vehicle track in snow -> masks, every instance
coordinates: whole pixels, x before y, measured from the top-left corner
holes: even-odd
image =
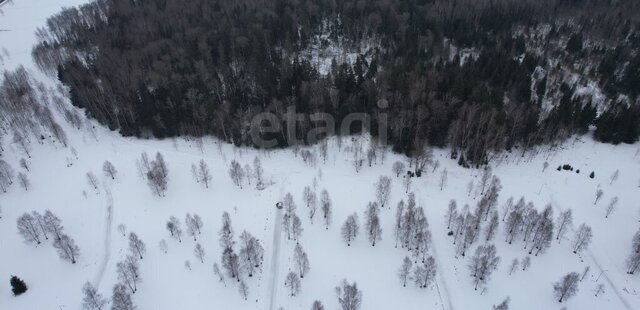
[[[616,296],[624,306],[628,310],[633,310],[633,308],[624,297],[620,291],[614,283],[610,278],[607,273],[603,268],[597,257],[593,253],[588,247],[584,252],[587,254],[590,259],[597,267],[602,273],[601,276],[605,279]],[[549,197],[555,212],[561,212],[562,210],[556,202],[553,194],[549,192]],[[569,228],[575,234],[575,229],[572,224]]]
[[[97,288],[99,287],[102,280],[108,264],[110,258],[111,236],[112,232],[113,216],[113,198],[111,190],[109,188],[105,188],[106,204],[106,208],[104,234],[103,244],[104,252],[103,256],[98,269],[98,272],[94,278],[93,285]]]
[[[280,257],[280,253],[282,222],[282,210],[278,208],[275,213],[274,220],[274,224],[272,246],[272,252],[270,265],[269,278],[269,298],[268,309],[271,310],[277,309],[276,308],[278,289],[278,274]]]

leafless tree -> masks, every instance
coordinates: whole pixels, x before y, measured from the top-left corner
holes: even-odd
[[[409,193],[412,181],[412,178],[408,175],[406,175],[403,180],[403,184],[405,189],[405,193]]]
[[[599,294],[604,293],[604,284],[599,284],[595,290],[595,296],[596,298]]]
[[[414,273],[414,279],[419,288],[427,288],[430,284],[434,282],[436,273],[436,269],[435,260],[431,255],[423,263],[416,266]]]
[[[243,280],[241,280],[238,287],[239,292],[244,299],[245,300],[247,300],[249,292],[248,286],[246,284]]]
[[[518,269],[519,265],[519,260],[516,258],[515,257],[512,261],[509,271],[509,275],[510,275]]]
[[[586,266],[583,271],[579,281],[582,282],[587,275],[588,275],[590,270],[590,266]]]
[[[561,278],[558,282],[554,283],[553,287],[556,298],[559,298],[559,303],[573,296],[578,290],[578,280],[579,276],[576,272],[571,272]]]
[[[179,220],[175,217],[171,216],[169,220],[167,221],[166,226],[167,230],[171,233],[171,237],[178,239],[179,242],[181,242],[181,237],[183,234]]]
[[[617,205],[618,201],[618,197],[616,196],[614,197],[613,197],[608,205],[607,204],[605,218],[608,218],[612,213],[615,209]]]
[[[611,177],[610,184],[611,184],[618,179],[619,175],[619,171],[617,168],[612,175]]]
[[[439,184],[440,188],[441,192],[445,186],[446,186],[448,177],[448,172],[446,168],[442,171]]]
[[[419,176],[420,176],[423,171],[425,170],[426,166],[432,163],[433,161],[433,151],[431,147],[426,146],[416,155],[414,161],[415,159],[414,171],[418,177]]]
[[[208,166],[204,160],[200,160],[197,171],[197,176],[200,182],[204,184],[206,188],[209,188],[209,184],[212,178],[210,171]]]
[[[496,305],[493,306],[493,310],[509,310],[509,307],[510,297],[506,297],[500,304]]]
[[[12,141],[18,148],[21,152],[25,154],[29,158],[31,158],[31,153],[30,155],[31,150],[30,143],[26,137],[18,131],[15,131],[14,134]]]
[[[483,172],[482,176],[481,177],[480,190],[481,188],[481,194],[484,194],[486,187],[489,183],[489,181],[492,177],[492,171],[491,167],[486,167]]]
[[[324,306],[321,301],[317,300],[313,302],[311,310],[325,310]]]
[[[474,181],[472,180],[470,180],[467,185],[467,192],[468,198],[473,190],[474,186]]]
[[[118,279],[130,289],[131,293],[135,293],[137,290],[137,285],[141,280],[139,273],[139,265],[138,261],[135,257],[131,255],[127,255],[124,261],[121,261],[116,264],[116,268],[118,276]]]
[[[190,260],[185,260],[184,267],[185,265],[185,268],[191,271],[192,270],[192,266],[191,265]]]
[[[190,213],[187,213],[186,216],[185,220],[185,224],[187,229],[187,234],[193,237],[194,241],[197,241],[196,235],[198,234],[198,230],[196,222],[194,218],[192,217]]]
[[[53,235],[55,235],[56,239],[60,239],[62,235],[63,227],[61,224],[61,220],[49,210],[46,210],[44,214],[43,218],[47,232]]]
[[[457,217],[457,205],[456,201],[453,199],[448,203],[448,208],[446,213],[447,229],[451,229],[451,225],[456,217]]]
[[[343,225],[341,229],[342,236],[344,241],[346,242],[349,247],[351,242],[352,241],[357,237],[359,230],[358,217],[355,213],[348,216],[347,219]]]
[[[239,282],[240,280],[240,264],[239,260],[238,255],[234,253],[233,249],[228,247],[224,249],[222,256],[222,267],[226,270],[229,277],[234,278]]]
[[[146,250],[146,246],[142,240],[138,237],[136,233],[132,232],[130,232],[129,237],[129,247],[132,253],[136,254],[141,259],[143,259],[143,255],[145,254]]]
[[[522,260],[521,267],[522,265],[522,270],[525,271],[529,268],[531,264],[531,260],[529,256],[527,256]]]
[[[251,185],[251,180],[254,176],[254,173],[252,168],[249,164],[245,164],[244,167],[244,174],[246,179],[248,183],[248,185]]]
[[[126,225],[125,225],[121,223],[122,224],[119,224],[117,228],[119,233],[120,233],[124,236],[126,236],[126,229],[127,231]]]
[[[393,164],[392,169],[393,171],[396,175],[396,177],[400,177],[399,176],[405,169],[405,164],[400,161],[397,161]]]
[[[162,155],[158,152],[156,155],[156,159],[150,163],[150,168],[147,172],[146,175],[149,186],[151,187],[155,194],[163,198],[167,189],[168,179],[168,168],[166,163]]]
[[[397,205],[396,212],[394,228],[395,244],[394,248],[395,247],[397,248],[398,243],[402,241],[402,246],[404,247],[403,237],[404,229],[403,224],[405,204],[404,200],[401,200]]]
[[[490,241],[494,236],[496,231],[499,224],[498,212],[494,210],[486,227],[485,230],[486,242]]]
[[[264,253],[264,249],[258,240],[252,235],[246,231],[243,231],[240,235],[241,245],[240,256],[244,269],[248,274],[249,277],[252,277],[255,268],[260,268]]]
[[[15,173],[12,167],[5,161],[1,159],[0,160],[0,189],[4,192],[6,192],[10,186],[11,185],[13,184],[13,181]]]
[[[237,161],[233,160],[230,165],[229,174],[234,184],[242,189],[242,181],[244,177],[244,171],[241,166]]]
[[[290,296],[296,296],[300,291],[301,287],[301,283],[300,279],[296,273],[294,272],[289,272],[286,277],[285,280],[285,285],[289,290]]]
[[[509,197],[505,202],[505,203],[502,208],[503,215],[502,220],[503,221],[505,221],[506,217],[510,214],[513,207],[513,197]]]
[[[532,254],[535,249],[535,256],[545,251],[549,247],[550,247],[553,236],[554,223],[553,220],[553,211],[552,207],[549,203],[543,211],[536,220],[535,228],[533,232],[532,243],[531,247],[529,250],[529,254]]]
[[[388,202],[391,190],[391,180],[389,177],[385,176],[380,176],[379,179],[376,184],[376,195],[377,201],[380,206],[380,208],[384,208],[386,203]]]
[[[492,273],[497,267],[500,261],[500,257],[497,254],[496,247],[492,243],[487,245],[481,245],[477,247],[474,255],[471,259],[470,269],[474,278],[474,290],[477,290],[478,286],[486,284],[489,278]]]
[[[79,247],[76,245],[74,240],[68,236],[63,233],[59,238],[55,239],[53,245],[56,249],[61,259],[70,261],[73,264],[75,264],[80,251]]]
[[[342,310],[358,310],[362,302],[362,292],[358,288],[356,282],[349,284],[345,278],[341,284],[341,285],[335,288],[338,299],[340,305]]]
[[[297,269],[300,276],[300,278],[304,278],[304,276],[309,270],[310,269],[309,260],[306,252],[305,252],[300,244],[297,244],[294,250],[294,261]]]
[[[229,213],[225,211],[222,216],[222,226],[219,232],[219,243],[223,249],[228,249],[226,248],[232,249],[235,243],[233,240],[234,234],[230,217]]]
[[[590,243],[592,239],[592,232],[591,228],[584,223],[582,223],[577,230],[572,248],[573,248],[573,253],[580,253],[583,249],[587,248]]]
[[[95,190],[98,190],[98,180],[94,173],[90,171],[86,173],[87,182],[90,186],[92,188]]]
[[[117,174],[117,171],[113,164],[109,161],[105,161],[103,165],[103,171],[105,175],[105,176],[110,177],[114,181]]]
[[[437,160],[434,162],[433,163],[432,168],[433,166],[432,173],[436,173],[435,172],[440,166],[440,162],[441,161]]]
[[[264,182],[264,171],[260,160],[257,156],[254,158],[253,165],[253,171],[255,176],[256,182],[256,188],[259,189],[263,189],[265,185]]]
[[[90,282],[86,282],[82,288],[83,296],[83,301],[82,305],[83,309],[88,310],[102,310],[105,305],[107,304],[107,300],[103,298],[103,297],[97,290]]]
[[[163,239],[159,242],[159,247],[162,252],[166,254],[168,251],[168,246],[167,242]]]
[[[545,161],[543,164],[543,167],[542,172],[543,172],[549,167],[549,163]]]
[[[18,172],[18,182],[21,187],[26,191],[28,191],[28,190],[31,186],[30,180],[28,178],[25,173],[20,172],[19,174]]]
[[[293,213],[291,220],[291,232],[293,239],[297,242],[299,242],[299,239],[303,231],[302,222],[298,216],[296,215],[298,214]]]
[[[200,243],[197,243],[194,249],[194,255],[202,262],[200,263],[204,263],[205,251],[203,247],[202,247]]]
[[[31,171],[29,169],[29,165],[26,159],[25,158],[21,158],[19,162],[20,166],[21,167],[27,171],[27,172]]]
[[[600,200],[603,194],[603,193],[602,189],[597,189],[596,194],[596,199],[595,197],[594,205]]]
[[[566,232],[567,228],[572,226],[573,220],[572,213],[572,209],[568,209],[564,211],[558,216],[557,222],[558,232],[557,230],[556,240],[560,241],[563,237]]]
[[[220,282],[222,282],[225,286],[226,288],[226,284],[223,273],[221,271],[218,264],[216,263],[213,264],[213,269],[214,273],[218,278]]]
[[[317,198],[315,192],[308,186],[306,186],[303,191],[303,198],[306,204],[309,211],[309,217],[312,224],[313,222],[313,218],[317,210],[317,202],[316,204]]]
[[[506,239],[505,241],[511,244],[514,238],[519,235],[521,231],[521,227],[523,226],[524,218],[524,211],[525,205],[523,199],[520,200],[509,213],[509,215],[506,221],[505,228]]]
[[[398,273],[400,279],[403,284],[403,287],[406,287],[407,282],[410,278],[410,274],[412,267],[413,263],[409,257],[405,256],[404,260],[403,258],[403,263]]]
[[[134,306],[133,301],[125,285],[121,283],[119,283],[114,286],[113,291],[111,302],[111,310],[135,310],[136,307]]]
[[[36,219],[29,213],[25,213],[17,219],[17,225],[18,231],[25,241],[29,243],[34,243],[38,246],[41,242],[41,231],[38,226]]]
[[[330,198],[329,194],[326,189],[321,192],[321,200],[320,198],[321,205],[321,209],[323,214],[323,218],[325,226],[327,230],[331,221],[332,211],[332,202]]]
[[[375,247],[376,242],[381,240],[382,230],[378,213],[379,213],[379,208],[376,202],[372,202],[374,203],[369,203],[365,212],[365,219],[366,217],[365,227],[369,241]]]
[[[46,240],[48,240],[47,228],[46,223],[43,216],[39,213],[35,211],[32,211],[32,215],[35,222],[42,233]]]

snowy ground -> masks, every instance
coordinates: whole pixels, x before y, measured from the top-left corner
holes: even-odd
[[[29,177],[33,186],[28,192],[14,186],[0,197],[3,212],[0,221],[0,277],[5,284],[0,291],[0,309],[80,309],[82,284],[89,280],[108,298],[117,279],[115,266],[128,252],[127,240],[115,228],[121,223],[137,233],[147,245],[148,252],[141,264],[142,283],[133,298],[139,309],[283,309],[309,309],[314,299],[322,300],[328,310],[338,308],[334,288],[343,278],[357,282],[363,293],[362,309],[488,309],[510,295],[512,309],[632,309],[640,309],[640,277],[626,275],[624,263],[630,248],[631,238],[639,226],[640,176],[640,144],[615,146],[597,143],[586,137],[571,140],[553,151],[540,150],[533,156],[505,156],[494,162],[494,173],[501,178],[503,189],[499,196],[498,211],[508,197],[524,197],[541,210],[548,202],[554,206],[554,218],[562,209],[573,208],[575,227],[584,221],[594,229],[594,239],[588,251],[579,257],[570,251],[570,240],[554,243],[546,254],[532,258],[531,269],[508,276],[510,260],[526,256],[521,243],[505,244],[502,225],[494,241],[502,260],[485,291],[474,291],[466,258],[454,259],[454,248],[445,230],[444,215],[449,199],[456,199],[459,206],[476,203],[479,195],[467,195],[466,186],[471,179],[477,180],[482,171],[461,168],[447,157],[447,150],[436,150],[436,157],[442,165],[434,172],[413,181],[411,190],[415,192],[418,204],[425,208],[433,237],[431,253],[438,264],[436,284],[426,289],[410,286],[403,288],[396,275],[406,251],[394,248],[392,231],[396,203],[406,197],[401,180],[392,173],[390,165],[404,157],[388,153],[384,162],[356,173],[352,165],[348,138],[339,151],[335,139],[330,141],[329,159],[324,164],[320,158],[316,167],[308,166],[290,150],[263,152],[223,145],[206,138],[202,151],[195,142],[181,139],[154,141],[125,138],[98,127],[95,134],[66,127],[71,146],[77,150],[77,159],[68,148],[50,145],[33,145]],[[220,260],[221,252],[217,236],[223,211],[230,212],[237,237],[244,228],[262,240],[266,251],[262,272],[249,279],[249,301],[240,297],[236,284],[228,279],[225,287],[212,272],[212,264]],[[5,68],[13,68],[20,62],[33,69],[29,56],[33,30],[63,5],[41,0],[14,1],[1,6],[0,29],[0,42],[10,53],[10,61],[5,61]],[[16,218],[24,212],[53,210],[63,221],[66,233],[75,239],[81,250],[81,255],[76,265],[60,260],[49,241],[38,247],[23,243],[16,230]],[[392,177],[391,210],[382,210],[383,241],[372,248],[362,234],[349,249],[341,240],[339,228],[350,213],[357,212],[361,217],[368,202],[374,200],[374,183],[382,174]],[[278,211],[274,206],[288,191],[294,195],[304,226],[301,242],[309,256],[312,271],[302,280],[302,293],[295,297],[287,296],[283,278],[293,266],[292,257],[294,242],[286,240],[280,231]],[[156,197],[138,174],[135,162],[143,151],[152,155],[160,151],[169,164],[169,189],[165,198]],[[187,212],[200,214],[204,221],[204,229],[198,240],[206,249],[205,263],[201,264],[193,254],[195,242],[186,236],[181,244],[170,238],[164,224],[170,215],[183,219]],[[303,186],[312,185],[315,177],[317,193],[326,188],[334,203],[333,222],[327,231],[317,218],[313,225],[308,221],[302,198]],[[227,172],[231,159],[250,164],[256,156],[261,158],[270,186],[261,191],[248,186],[240,190],[232,184]],[[560,305],[552,295],[552,283],[570,271],[580,272],[589,265],[592,273],[579,284],[579,294]],[[201,159],[209,163],[214,178],[209,190],[194,182],[189,167]],[[29,284],[29,292],[14,299],[5,281],[15,273]],[[3,158],[17,170],[20,158],[27,157],[5,140],[9,148]],[[120,172],[115,181],[102,175],[102,163],[109,159]],[[100,176],[99,192],[89,187],[85,175],[89,170]],[[608,219],[604,218],[606,204],[615,196],[620,198],[618,207]],[[440,173],[445,167],[449,172],[447,186],[441,191],[437,184]],[[557,165],[572,164],[580,173],[554,170]],[[157,246],[163,238],[169,243],[169,251],[165,255]],[[605,293],[594,298],[594,290],[599,283],[605,284]],[[594,206],[595,191],[601,187],[605,196]],[[610,185],[610,177],[616,169],[620,169],[620,178]],[[191,260],[192,270],[185,269],[184,260]],[[82,2],[78,0],[64,0],[67,6]],[[542,173],[544,161],[551,163],[549,169]],[[594,170],[595,180],[587,177]]]

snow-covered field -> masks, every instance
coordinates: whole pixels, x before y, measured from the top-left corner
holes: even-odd
[[[436,150],[435,157],[441,164],[434,172],[413,180],[410,190],[415,193],[417,204],[425,209],[434,242],[429,252],[437,261],[436,283],[423,290],[411,284],[403,288],[396,274],[407,251],[395,247],[393,231],[396,204],[407,197],[400,179],[391,170],[393,162],[407,158],[387,152],[385,160],[356,173],[348,150],[353,138],[345,138],[339,150],[336,139],[330,140],[328,162],[309,166],[291,150],[260,151],[223,145],[206,138],[201,149],[194,140],[177,139],[160,141],[125,138],[96,126],[95,134],[63,125],[69,137],[69,148],[48,144],[33,144],[28,173],[32,186],[27,192],[16,185],[0,197],[0,281],[0,309],[81,309],[81,286],[88,280],[106,297],[111,297],[111,289],[117,281],[116,264],[128,254],[128,240],[116,229],[120,223],[138,234],[147,245],[147,252],[141,263],[142,282],[133,298],[139,309],[309,309],[314,300],[322,300],[328,310],[339,308],[334,289],[342,279],[356,281],[363,294],[362,309],[488,309],[510,295],[512,309],[640,309],[640,277],[626,274],[625,260],[630,251],[631,238],[638,229],[640,217],[640,144],[615,146],[597,143],[586,137],[571,140],[551,152],[545,148],[523,158],[514,154],[493,162],[493,171],[501,180],[503,188],[498,199],[498,211],[510,196],[533,202],[540,211],[550,202],[556,217],[563,209],[572,208],[575,228],[584,221],[593,228],[593,243],[580,255],[571,253],[572,229],[559,245],[555,240],[546,254],[531,257],[531,268],[508,276],[511,259],[528,256],[520,241],[508,246],[504,241],[503,221],[494,240],[502,260],[484,290],[474,291],[468,257],[455,257],[451,237],[447,235],[445,213],[449,199],[474,207],[481,195],[467,192],[467,183],[473,179],[477,185],[482,171],[462,168],[448,157],[448,150]],[[249,298],[244,301],[232,279],[223,284],[214,276],[212,265],[222,257],[218,239],[222,212],[230,213],[236,237],[245,229],[261,240],[266,251],[262,271],[248,280]],[[0,40],[11,56],[3,66],[10,69],[21,63],[33,69],[29,56],[34,30],[63,5],[57,2],[38,0],[13,1],[1,6],[0,29]],[[59,259],[49,240],[38,247],[24,243],[16,228],[16,219],[23,213],[50,209],[60,217],[66,233],[73,237],[82,251],[76,265]],[[382,174],[392,178],[391,209],[381,210],[383,240],[371,248],[363,232],[349,248],[342,242],[340,227],[348,215],[357,212],[362,220],[368,202],[375,200],[374,184]],[[297,297],[288,296],[283,277],[294,267],[292,259],[295,242],[285,238],[275,204],[288,192],[293,194],[304,228],[300,242],[309,255],[311,270],[302,280],[302,291]],[[170,170],[167,197],[156,197],[138,172],[136,161],[142,152],[163,154]],[[207,251],[203,264],[194,256],[195,242],[185,235],[181,243],[171,238],[164,225],[171,215],[183,220],[187,212],[200,214],[205,224],[198,241]],[[246,184],[242,190],[233,184],[228,173],[231,160],[250,165],[256,156],[260,158],[270,185],[262,191]],[[311,225],[301,195],[305,186],[328,190],[333,202],[333,221],[326,231],[318,214]],[[577,295],[560,305],[553,295],[552,284],[569,271],[581,273],[589,265],[591,272],[580,284]],[[213,177],[209,190],[194,181],[189,167],[203,158],[210,167]],[[7,284],[10,276],[15,274],[25,280],[30,290],[18,297],[13,297]],[[2,157],[18,171],[19,160],[27,156],[7,140],[8,149]],[[114,181],[102,174],[102,163],[109,159],[120,173]],[[605,219],[605,205],[616,195],[620,201],[612,215]],[[90,187],[85,176],[90,170],[100,178],[98,192]],[[448,170],[448,182],[441,192],[438,182],[443,169]],[[560,164],[570,164],[581,173],[555,170]],[[594,206],[596,189],[602,188],[604,197]],[[157,245],[163,238],[169,244],[166,255]],[[605,293],[594,297],[597,285],[604,284]],[[64,0],[66,6],[75,5],[82,0]],[[619,168],[619,178],[612,183],[610,177]],[[192,270],[185,268],[185,260],[191,261]],[[551,164],[543,173],[543,162]],[[594,180],[587,176],[595,170]]]

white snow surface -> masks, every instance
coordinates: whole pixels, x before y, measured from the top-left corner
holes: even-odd
[[[554,206],[554,219],[565,208],[573,208],[575,228],[584,221],[593,228],[594,238],[587,252],[577,256],[570,251],[572,230],[560,244],[554,241],[547,253],[532,258],[531,269],[508,276],[510,260],[527,256],[520,242],[505,244],[502,225],[493,241],[502,260],[485,290],[474,291],[467,258],[455,258],[451,237],[446,235],[445,210],[450,199],[456,199],[460,208],[467,202],[472,208],[480,198],[477,192],[467,196],[466,185],[472,179],[477,184],[482,170],[460,168],[448,155],[448,149],[436,150],[435,157],[442,164],[435,172],[414,180],[411,188],[419,205],[425,208],[433,238],[431,253],[437,261],[437,282],[427,289],[400,285],[397,272],[407,251],[394,247],[393,226],[397,201],[407,198],[400,179],[392,173],[391,166],[395,160],[407,161],[405,157],[388,152],[385,160],[356,173],[347,150],[352,138],[346,138],[340,151],[334,138],[329,141],[329,158],[311,168],[290,150],[260,151],[221,144],[214,139],[205,139],[201,150],[193,140],[179,139],[157,141],[122,137],[97,125],[96,135],[62,124],[69,137],[69,149],[50,144],[33,144],[28,175],[33,186],[28,192],[15,185],[6,193],[0,195],[0,281],[0,309],[81,309],[81,287],[86,280],[92,282],[105,297],[110,297],[112,287],[117,281],[115,264],[128,254],[128,242],[115,228],[121,223],[137,233],[147,245],[147,253],[141,263],[142,282],[133,298],[140,309],[309,309],[314,300],[321,300],[327,309],[339,308],[334,288],[343,279],[356,282],[363,293],[362,309],[488,309],[510,295],[512,309],[640,309],[640,278],[626,274],[625,260],[629,253],[632,237],[639,227],[640,175],[640,144],[616,146],[594,142],[590,137],[574,138],[552,151],[545,147],[524,156],[505,154],[492,163],[494,172],[502,182],[498,211],[508,197],[524,197],[541,210],[548,202]],[[221,226],[221,214],[226,211],[231,214],[236,237],[245,229],[261,240],[266,250],[262,272],[249,279],[249,300],[242,299],[234,282],[228,278],[226,287],[213,275],[212,264],[220,261],[221,253],[217,233]],[[43,25],[46,18],[63,7],[85,2],[81,0],[48,1],[40,0],[14,0],[3,5],[0,27],[0,41],[12,56],[4,68],[12,68],[20,64],[34,69],[29,56],[35,27]],[[60,260],[49,240],[38,247],[24,243],[17,233],[16,220],[22,213],[50,209],[62,219],[65,232],[75,239],[82,252],[76,265]],[[293,266],[292,256],[295,244],[280,233],[275,205],[288,192],[292,192],[304,225],[301,243],[309,255],[311,270],[302,281],[302,293],[294,297],[287,296],[283,278]],[[392,177],[391,209],[381,210],[383,240],[371,248],[363,233],[349,248],[340,240],[340,227],[349,214],[357,212],[362,220],[366,204],[375,199],[373,184],[382,174]],[[135,162],[142,152],[162,152],[169,167],[169,188],[165,198],[156,197],[138,174]],[[181,244],[170,238],[164,224],[171,215],[183,220],[186,212],[199,214],[204,219],[204,228],[198,240],[206,250],[205,263],[200,263],[192,253],[196,242],[185,236]],[[234,186],[228,175],[229,161],[236,159],[243,164],[252,162],[255,156],[261,157],[266,176],[273,183],[261,192],[246,184],[243,190]],[[323,188],[329,190],[334,206],[332,225],[325,231],[318,212],[314,224],[310,223],[302,198],[303,186],[312,185],[315,177],[318,195]],[[588,265],[592,271],[580,285],[576,296],[560,304],[553,295],[552,284],[569,271],[581,272]],[[198,184],[191,177],[190,165],[202,159],[208,163],[214,177],[209,190]],[[30,289],[19,297],[12,297],[8,284],[10,275],[19,275]],[[6,140],[8,149],[2,157],[18,171],[18,160],[26,156]],[[104,177],[101,163],[110,160],[120,172],[115,180]],[[101,177],[98,193],[88,186],[85,175],[89,170]],[[608,219],[604,218],[606,205],[613,196],[619,196],[619,206]],[[438,185],[440,172],[447,168],[449,184],[441,191]],[[568,163],[581,172],[556,171],[555,166]],[[157,245],[163,238],[169,243],[168,253],[164,255]],[[598,205],[593,204],[597,187],[605,192]],[[595,298],[594,291],[598,284],[605,284],[605,293]],[[611,183],[609,178],[616,169],[620,170],[619,179]],[[184,268],[185,260],[191,260],[192,270]],[[542,173],[543,162],[550,162],[550,167]],[[78,159],[71,154],[70,146],[78,151]],[[72,158],[73,166],[67,167],[67,158]],[[595,170],[595,180],[587,177]]]

